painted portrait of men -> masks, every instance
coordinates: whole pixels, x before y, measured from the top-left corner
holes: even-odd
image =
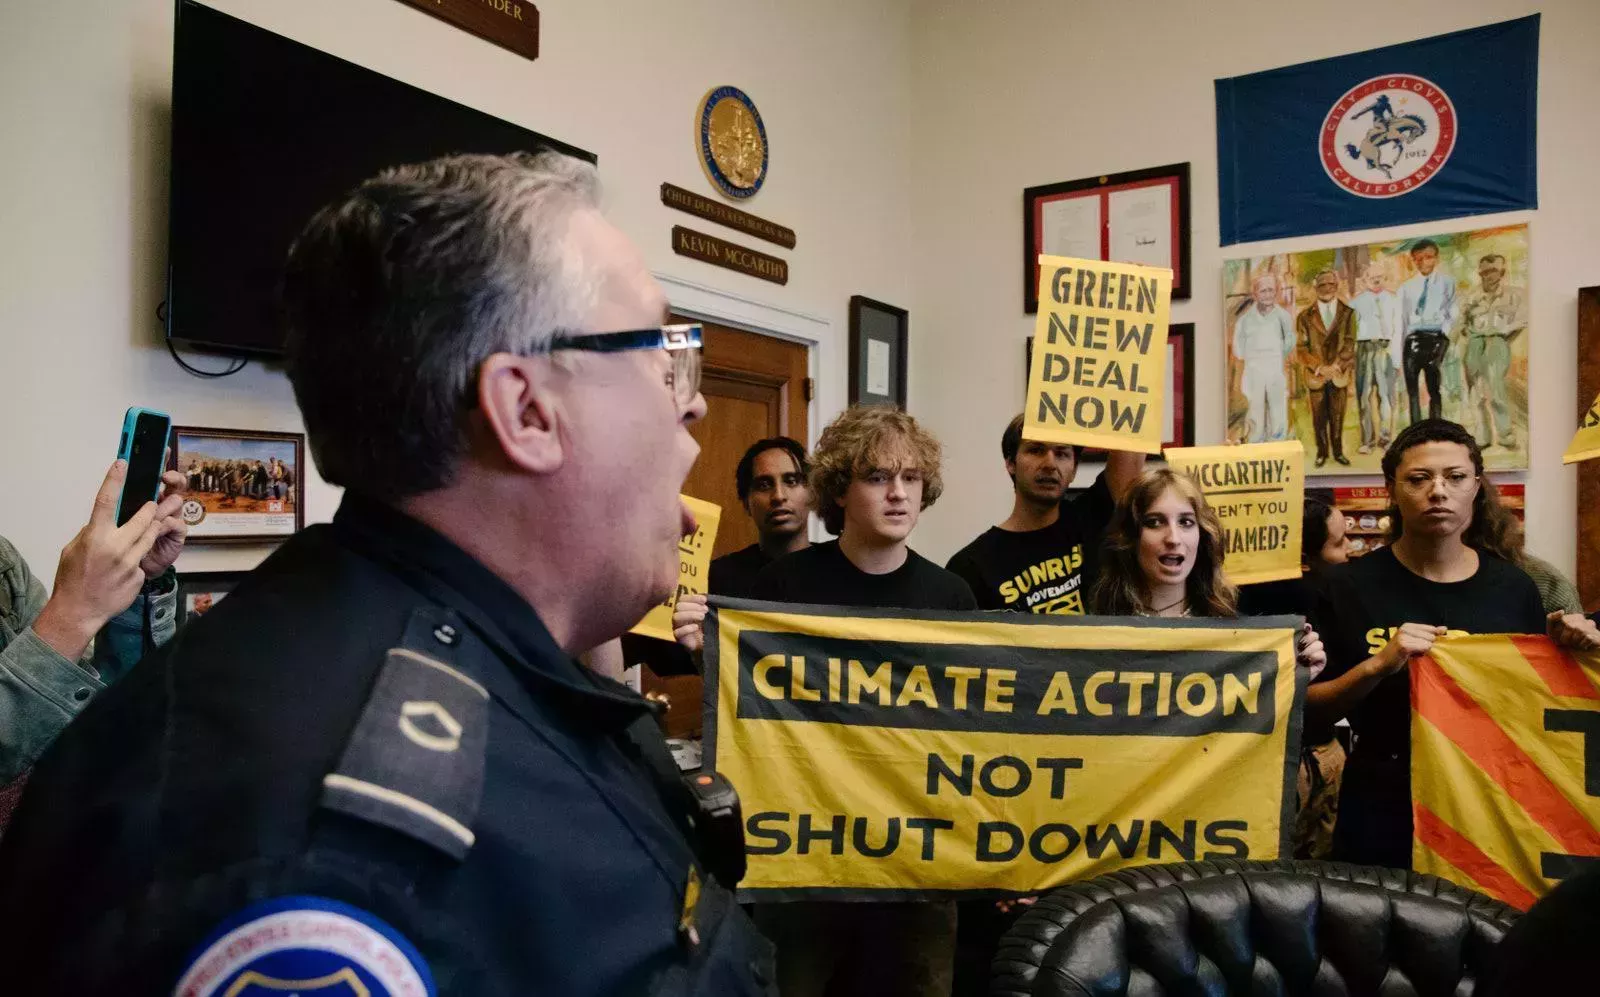
[[[1276,253],[1225,261],[1223,269],[1223,326],[1227,351],[1226,439],[1238,443],[1290,438],[1304,445],[1308,475],[1378,474],[1385,449],[1406,426],[1425,418],[1445,418],[1467,425],[1483,448],[1486,468],[1497,471],[1528,468],[1528,371],[1536,330],[1531,330],[1529,226],[1515,225]],[[1290,346],[1280,369],[1273,354],[1287,321]],[[1285,389],[1288,397],[1280,422],[1277,405]]]

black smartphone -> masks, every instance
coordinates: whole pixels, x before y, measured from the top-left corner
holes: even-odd
[[[131,406],[126,412],[117,457],[127,462],[127,471],[119,500],[116,523],[120,526],[128,522],[145,503],[156,500],[165,463],[172,420],[166,413]]]

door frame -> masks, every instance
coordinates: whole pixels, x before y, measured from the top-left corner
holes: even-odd
[[[808,372],[815,389],[807,408],[808,439],[802,441],[810,450],[822,428],[845,408],[847,393],[847,351],[837,328],[823,317],[741,295],[667,273],[656,271],[653,275],[663,287],[673,312],[761,335],[802,344],[808,348]],[[822,539],[819,520],[812,519],[812,539]]]

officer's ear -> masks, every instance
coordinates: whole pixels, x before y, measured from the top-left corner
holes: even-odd
[[[549,357],[496,353],[487,358],[479,368],[477,383],[478,407],[505,460],[530,473],[545,474],[558,470],[564,462],[564,451],[559,430],[560,410]]]

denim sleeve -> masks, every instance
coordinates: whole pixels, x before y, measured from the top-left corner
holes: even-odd
[[[62,656],[29,628],[17,635],[0,652],[0,733],[0,784],[8,783],[31,766],[60,732],[104,685],[86,668]]]
[[[0,643],[0,784],[6,784],[28,769],[70,721],[103,685],[88,665],[66,659],[32,630],[32,623],[47,602],[47,593],[13,546],[0,539]]]

